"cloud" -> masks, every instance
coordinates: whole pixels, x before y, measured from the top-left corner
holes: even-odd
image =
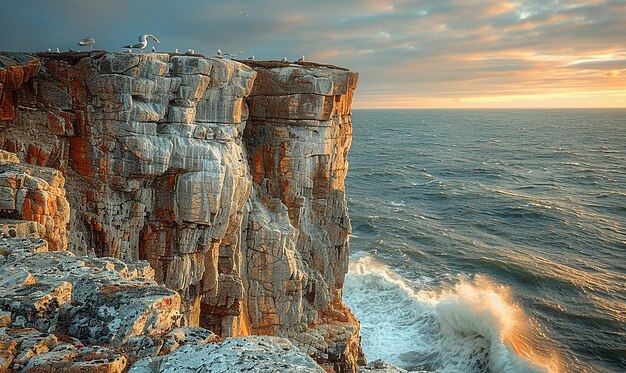
[[[440,99],[448,104],[458,97],[478,97],[506,94],[564,93],[570,90],[600,91],[614,89],[619,86],[626,57],[624,38],[626,19],[626,3],[622,0],[394,0],[320,0],[313,2],[306,0],[212,1],[192,0],[175,3],[166,0],[134,1],[111,0],[106,2],[91,0],[31,0],[13,3],[10,10],[0,14],[0,49],[15,50],[77,49],[75,42],[85,36],[96,36],[98,48],[114,50],[145,32],[155,33],[163,43],[159,50],[192,49],[211,56],[217,48],[227,51],[243,50],[261,59],[296,58],[304,54],[308,59],[350,67],[361,72],[355,105],[359,106],[374,96],[381,102],[422,103]],[[250,17],[239,14],[244,9]]]
[[[570,68],[586,70],[619,70],[626,69],[626,59],[610,59],[606,60],[591,60],[575,62],[567,65],[566,67]]]

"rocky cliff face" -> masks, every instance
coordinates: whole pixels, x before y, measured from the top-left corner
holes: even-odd
[[[0,218],[32,221],[30,230],[47,240],[50,249],[113,257],[124,261],[147,260],[155,272],[155,280],[180,294],[182,324],[207,328],[225,337],[257,334],[285,336],[331,370],[353,371],[361,357],[357,322],[341,301],[341,289],[347,268],[350,225],[345,209],[344,182],[351,136],[350,106],[358,75],[348,70],[311,64],[249,63],[182,55],[93,52],[89,54],[0,55],[0,146],[36,171],[6,170],[17,175],[0,186]],[[58,187],[60,178],[65,180],[64,189]]]

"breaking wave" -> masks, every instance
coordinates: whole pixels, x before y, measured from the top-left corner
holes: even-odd
[[[429,291],[421,284],[408,281],[371,257],[367,256],[352,261],[344,287],[344,300],[351,308],[361,323],[363,348],[368,360],[385,359],[405,369],[438,372],[559,372],[558,356],[547,347],[549,342],[532,322],[512,300],[508,288],[496,284],[485,277],[477,276],[471,280],[460,280],[449,289]]]

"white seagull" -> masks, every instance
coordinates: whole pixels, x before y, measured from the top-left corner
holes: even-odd
[[[178,55],[179,51],[177,47],[175,50],[175,54],[176,52]]]
[[[140,43],[127,45],[122,47],[123,48],[140,49],[143,53],[143,49],[147,47],[148,43],[147,38],[151,38],[152,39],[158,43],[160,43],[160,42],[156,37],[151,34],[143,34],[145,35],[140,35],[138,38],[139,42]]]
[[[287,57],[283,57],[283,59],[281,59],[281,62],[288,62],[288,61]]]
[[[250,16],[246,13],[248,12],[242,11],[239,13],[247,17],[248,16]]]
[[[155,53],[156,51],[156,50],[155,46],[152,46],[152,52]]]
[[[223,53],[220,48],[219,50],[218,48],[216,57],[219,58],[223,58]]]
[[[94,38],[92,37],[87,37],[76,43],[80,46],[90,46],[90,50],[94,49],[93,48],[93,44],[94,46],[96,42]]]
[[[249,58],[248,56],[248,60],[254,60],[255,58],[254,54],[252,54]]]
[[[302,57],[295,61],[296,62],[304,62],[305,58],[304,54]]]

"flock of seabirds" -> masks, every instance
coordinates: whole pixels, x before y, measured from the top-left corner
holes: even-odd
[[[160,44],[160,42],[153,34],[146,34],[138,36],[138,43],[126,45],[122,47],[127,49],[129,53],[132,53],[134,49],[138,49],[141,53],[148,45],[148,39],[151,39]],[[76,43],[80,46],[89,46],[91,51],[96,43],[95,37],[87,37]],[[225,53],[218,49],[215,58],[225,58],[236,59],[239,54],[244,53],[241,50],[233,54],[229,53]],[[305,58],[304,54],[303,56],[293,62],[303,62]],[[184,54],[195,54],[194,49],[190,49]],[[255,56],[252,54],[246,59],[250,60],[254,60]],[[282,62],[288,62],[287,56],[280,60]],[[244,10],[239,13],[247,17],[248,15]],[[152,46],[152,52],[156,52],[155,46]],[[59,48],[55,48],[57,53],[61,52]],[[175,53],[179,53],[179,49],[175,49]],[[50,48],[46,51],[53,52]],[[69,51],[73,52],[71,49]]]
[[[134,49],[138,49],[141,53],[148,45],[148,40],[149,38],[160,44],[160,42],[154,35],[150,34],[139,35],[138,39],[139,43],[131,44],[123,46],[122,48],[127,48],[128,52],[132,53]],[[76,43],[80,46],[89,46],[91,51],[96,43],[95,37],[87,37]],[[244,53],[241,50],[233,54],[223,52],[219,48],[215,56],[217,58],[223,58],[228,57],[236,60],[239,54]],[[306,59],[304,55],[293,62],[302,62]],[[195,54],[194,49],[190,49],[184,54]],[[250,60],[254,60],[255,56],[252,54],[246,59]],[[280,60],[282,62],[288,62],[287,56]],[[156,52],[156,48],[152,45],[152,52]],[[61,53],[60,49],[56,48],[56,53]],[[175,53],[179,53],[179,49],[175,49]],[[53,52],[50,48],[46,51]]]

